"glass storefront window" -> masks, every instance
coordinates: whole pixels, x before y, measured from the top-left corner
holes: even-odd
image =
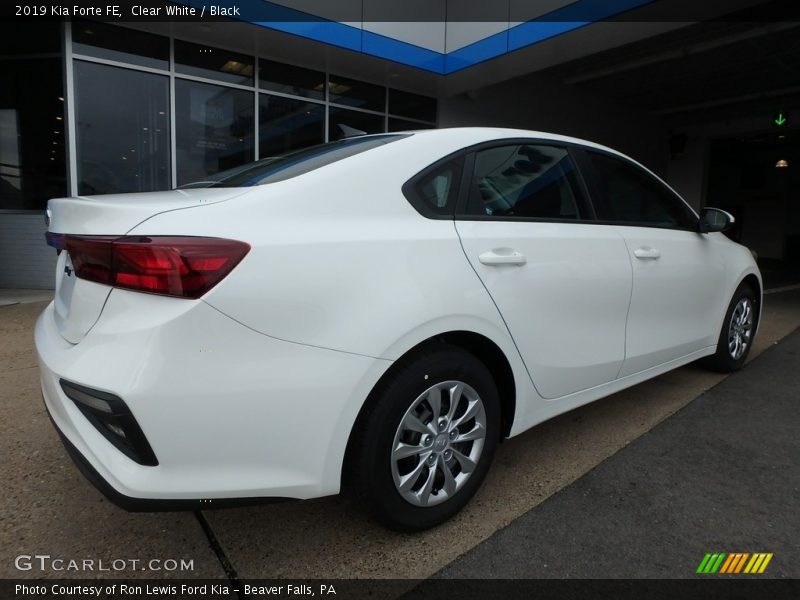
[[[259,85],[261,89],[279,92],[313,99],[324,100],[325,73],[262,59],[259,62]]]
[[[259,149],[261,157],[281,155],[289,151],[324,143],[324,105],[306,102],[289,98],[260,94],[259,99]]]
[[[389,117],[388,122],[388,131],[392,132],[420,130],[436,128],[433,124],[430,124]]]
[[[169,80],[167,76],[76,60],[74,66],[76,105],[76,120],[78,192],[83,195],[170,189],[169,120]]]
[[[154,68],[169,70],[169,38],[125,28],[113,26],[98,22],[75,20],[72,25],[73,53],[80,54]]]
[[[329,79],[329,101],[333,103],[381,112],[385,112],[386,89],[382,86],[377,85],[331,75]]]
[[[252,86],[254,81],[254,58],[249,56],[213,47],[176,40],[174,44],[176,72],[191,75],[244,85]]]
[[[182,185],[255,160],[255,138],[258,134],[259,157],[278,155],[324,142],[366,133],[423,129],[435,126],[436,99],[292,65],[106,23],[77,19],[68,24],[74,54],[74,133],[77,146],[75,189],[81,194],[132,192],[168,189],[174,181]],[[34,40],[26,22],[16,25],[0,24],[0,203],[0,209],[42,209],[48,198],[69,194],[62,58],[32,55],[35,51],[61,53],[63,25],[45,22],[35,30],[47,34]],[[170,115],[170,77],[138,68],[170,70],[170,45],[174,51],[174,115]],[[193,77],[217,80],[219,84],[189,80]],[[121,63],[118,67],[101,61]]]
[[[363,132],[369,134],[385,132],[383,115],[377,115],[333,107],[329,107],[329,140],[334,141]]]
[[[57,24],[46,23],[2,22],[0,26],[0,210],[43,210],[49,198],[67,195],[65,149],[64,106],[61,57],[37,56],[36,53],[60,51],[61,35]]]
[[[388,111],[390,115],[432,122],[436,121],[437,103],[436,99],[406,92],[390,89],[389,92],[389,98]]]
[[[175,85],[176,137],[176,156],[178,185],[201,181],[207,176],[254,160],[254,101],[252,92],[186,80],[176,79]]]

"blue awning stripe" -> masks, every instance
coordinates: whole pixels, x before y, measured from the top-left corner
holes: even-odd
[[[243,16],[239,19],[263,27],[365,54],[442,75],[447,75],[541,42],[653,2],[655,0],[578,0],[568,5],[450,52],[439,52],[383,35],[327,19],[265,0],[234,0]],[[189,6],[202,7],[206,0],[175,0]],[[221,5],[234,4],[233,0],[215,0]]]

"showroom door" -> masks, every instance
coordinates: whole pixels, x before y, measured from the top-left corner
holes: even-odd
[[[697,218],[688,206],[660,181],[632,163],[604,153],[586,152],[587,162],[591,167],[592,198],[599,219],[617,224],[616,228],[624,238],[633,270],[633,287],[626,334],[626,359],[619,376],[626,376],[686,355],[717,343],[718,327],[729,299],[725,298],[723,249],[712,237],[697,232]]]
[[[614,380],[624,360],[626,319],[631,290],[631,266],[624,241],[615,228],[580,221],[588,217],[583,187],[567,149],[535,143],[504,144],[475,151],[471,178],[455,222],[466,256],[492,297],[508,327],[540,395],[551,400]]]

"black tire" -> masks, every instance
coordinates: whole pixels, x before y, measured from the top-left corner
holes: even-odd
[[[725,315],[719,336],[716,353],[702,360],[702,364],[711,370],[728,373],[740,370],[744,365],[752,347],[760,313],[759,300],[754,290],[748,285],[743,283],[736,291],[733,296]],[[736,324],[731,322],[737,317],[737,308],[742,302],[749,303],[752,313],[751,322],[749,328],[749,334],[740,338],[746,341],[746,346],[741,354],[733,351],[729,344],[735,334]]]
[[[442,343],[429,346],[409,359],[403,359],[394,370],[374,391],[356,423],[348,450],[344,472],[345,489],[365,506],[378,520],[391,529],[406,532],[420,531],[441,524],[460,511],[479,488],[490,466],[500,435],[500,406],[496,385],[486,366],[472,354],[458,347]],[[450,472],[457,471],[456,478],[465,475],[463,482],[451,495],[445,492],[443,468],[447,468],[446,451],[440,445],[448,442],[443,438],[458,439],[458,430],[447,435],[447,428],[432,438],[436,441],[419,439],[412,442],[420,448],[426,443],[434,444],[426,451],[428,460],[439,449],[433,469],[439,472],[431,475],[432,487],[428,497],[439,504],[425,506],[415,505],[402,495],[395,480],[401,465],[405,467],[410,460],[414,466],[411,470],[422,469],[420,479],[427,480],[430,473],[422,453],[398,462],[392,452],[397,436],[410,434],[408,430],[401,433],[400,426],[410,410],[423,411],[420,420],[434,423],[432,405],[420,397],[427,391],[442,385],[441,402],[439,427],[446,427],[448,415],[444,414],[450,403],[452,385],[445,382],[464,382],[464,399],[453,402],[460,410],[474,401],[474,391],[482,402],[485,433],[475,467],[466,475],[467,468],[461,473],[461,463],[454,454],[454,449],[472,449],[475,442],[463,444],[454,443],[450,452]],[[464,429],[476,428],[477,420],[465,420]],[[459,421],[457,410],[449,424],[454,425]]]

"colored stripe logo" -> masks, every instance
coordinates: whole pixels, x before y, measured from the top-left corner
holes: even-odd
[[[706,553],[696,571],[699,574],[763,574],[773,557],[773,553]]]

